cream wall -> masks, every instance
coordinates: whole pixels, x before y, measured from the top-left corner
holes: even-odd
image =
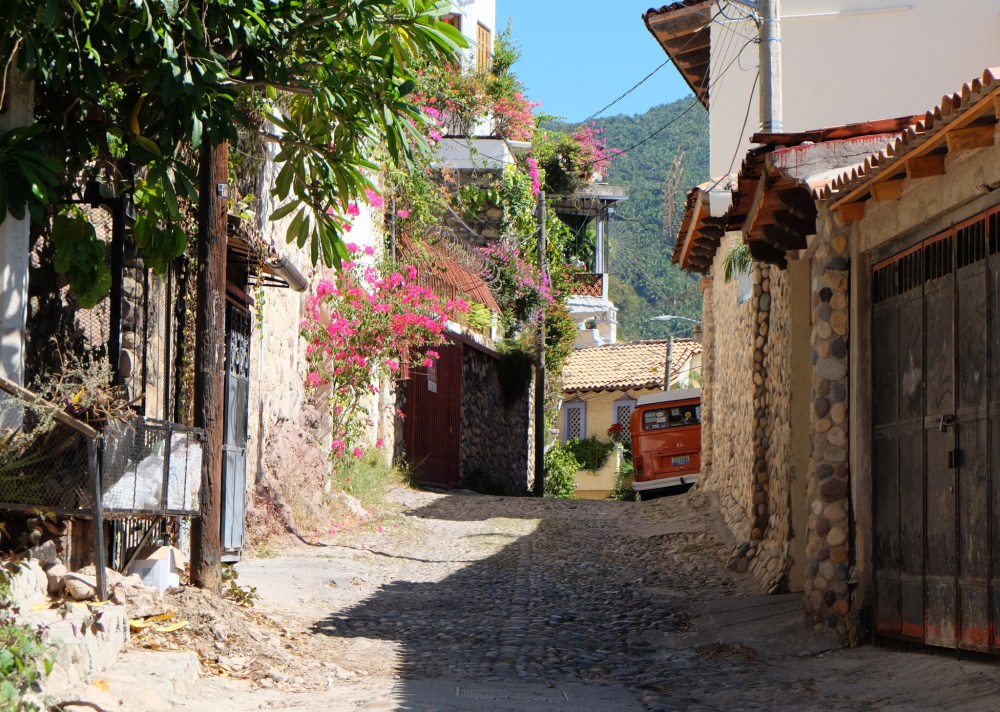
[[[603,441],[609,440],[607,431],[614,422],[614,402],[627,397],[635,401],[642,395],[661,392],[657,389],[640,389],[638,390],[567,394],[565,402],[586,402],[586,437],[594,436]],[[578,471],[576,477],[577,487],[576,496],[588,499],[604,499],[614,489],[619,463],[618,453],[613,453],[604,467],[600,471],[582,470]],[[565,419],[560,412],[559,423],[559,439],[562,443],[565,433]],[[626,430],[629,424],[624,423]]]
[[[984,68],[1000,64],[1000,7],[995,0],[905,0],[884,0],[874,3],[864,0],[782,0],[782,44],[784,131],[791,132],[855,122],[923,113],[946,95],[958,91],[962,84],[981,74]],[[750,135],[759,129],[757,90],[751,92],[758,63],[758,44],[746,42],[757,31],[751,22],[727,22],[720,17],[712,27],[712,55],[710,99],[711,175],[716,176],[738,169]],[[952,51],[940,50],[944,37],[960,38]],[[740,131],[750,101],[750,113],[745,131]],[[721,74],[744,45],[743,51],[719,80]],[[730,3],[726,13],[736,18],[737,9]]]

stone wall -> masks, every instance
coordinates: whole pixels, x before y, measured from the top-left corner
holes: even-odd
[[[739,236],[730,236],[722,243],[712,268],[712,287],[705,292],[705,303],[703,367],[705,371],[703,390],[703,421],[711,422],[708,439],[703,439],[703,465],[707,462],[699,486],[702,490],[719,492],[724,518],[738,542],[749,542],[752,529],[750,519],[753,508],[752,474],[754,449],[753,356],[754,341],[751,330],[755,318],[751,301],[738,304],[738,289],[736,281],[724,282],[722,261]]]
[[[848,426],[849,269],[848,240],[841,226],[829,220],[820,233],[812,260],[812,295],[813,317],[812,342],[812,435],[807,488],[809,510],[807,550],[808,564],[804,592],[804,606],[807,622],[818,629],[826,627],[836,628],[842,638],[848,635],[847,617],[850,611],[849,497]]]
[[[461,436],[461,475],[463,484],[499,494],[518,496],[530,493],[534,478],[534,376],[527,378],[514,399],[507,403],[501,388],[498,368],[500,360],[499,355],[466,345],[463,350]]]
[[[758,388],[759,397],[757,407],[758,429],[763,425],[763,432],[755,433],[756,449],[755,474],[758,498],[762,492],[766,497],[766,510],[757,517],[761,543],[751,568],[769,591],[783,587],[789,564],[789,545],[791,538],[791,501],[790,490],[793,485],[790,463],[792,363],[790,323],[791,281],[788,271],[766,266],[762,271],[761,289],[758,315],[766,314],[767,334],[765,339],[758,335],[756,345],[762,357],[763,388]],[[751,534],[757,540],[757,530]]]
[[[736,279],[727,284],[722,276],[725,254],[739,238],[731,235],[716,256],[711,283],[705,285],[703,320],[705,347],[703,354],[703,463],[701,489],[719,492],[724,517],[738,544],[729,563],[735,571],[752,571],[766,591],[776,591],[786,587],[791,536],[791,488],[793,484],[789,456],[791,433],[791,365],[792,347],[790,328],[791,281],[787,272],[766,265],[757,267],[752,276],[753,289],[751,299],[739,305]]]

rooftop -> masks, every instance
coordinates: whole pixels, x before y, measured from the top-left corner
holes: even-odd
[[[617,391],[639,389],[662,388],[665,363],[669,341],[664,339],[633,342],[625,342],[578,350],[571,353],[565,364],[563,374],[563,388],[564,392]],[[676,382],[692,356],[701,352],[702,344],[692,339],[674,339],[671,374],[671,382]]]

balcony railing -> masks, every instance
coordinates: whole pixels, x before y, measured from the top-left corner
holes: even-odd
[[[587,296],[600,298],[604,296],[604,275],[600,273],[578,273],[570,277],[570,294],[577,296]]]

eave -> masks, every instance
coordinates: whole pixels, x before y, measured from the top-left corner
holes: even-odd
[[[710,64],[711,60],[711,23],[715,0],[683,0],[657,9],[649,9],[643,16],[644,24],[672,61],[704,108],[709,109]]]

